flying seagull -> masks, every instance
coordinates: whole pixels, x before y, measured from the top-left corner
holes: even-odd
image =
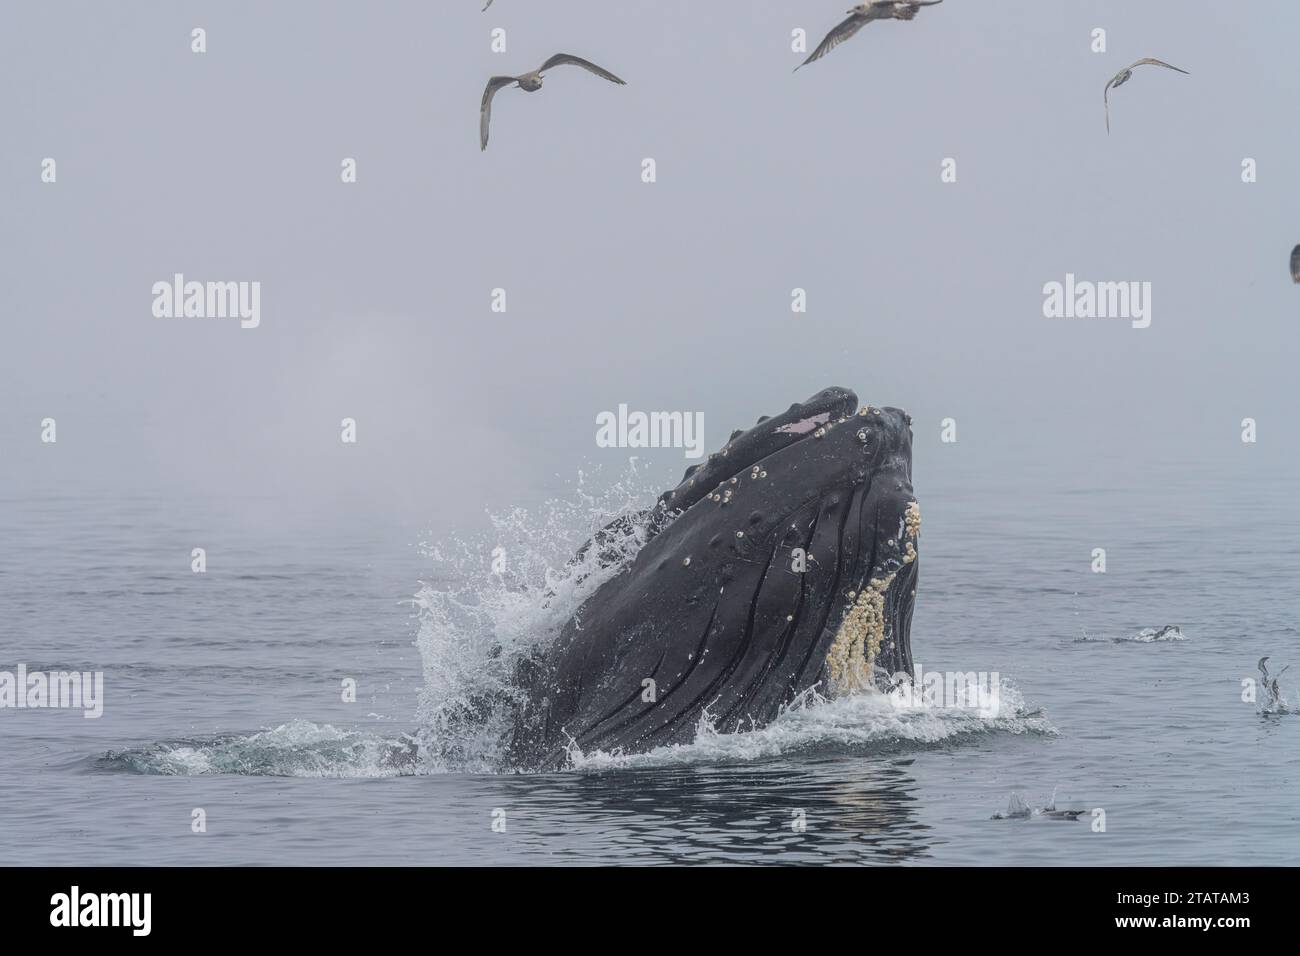
[[[1109,114],[1108,97],[1111,89],[1120,87],[1131,78],[1133,69],[1141,65],[1156,65],[1174,70],[1178,72],[1190,75],[1188,71],[1179,68],[1155,58],[1142,58],[1121,71],[1109,80],[1104,91],[1104,97],[1106,112],[1106,128],[1109,133]]]
[[[551,57],[536,70],[517,76],[494,76],[489,79],[482,98],[480,130],[481,138],[481,150],[485,150],[488,142],[492,99],[498,90],[513,84],[527,92],[534,92],[542,88],[543,82],[542,73],[554,67],[567,64],[579,66],[607,80],[622,85],[626,85],[624,81],[610,72],[582,58],[568,54],[560,53]]]
[[[1291,275],[1295,283],[1300,284],[1300,245],[1298,245],[1291,251],[1290,264]]]
[[[848,17],[831,30],[807,59],[794,70],[823,57],[841,43],[855,35],[862,27],[872,20],[887,19],[911,20],[915,17],[920,7],[938,4],[943,0],[869,0],[853,7],[847,11]]]

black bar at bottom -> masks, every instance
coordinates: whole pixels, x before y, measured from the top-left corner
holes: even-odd
[[[1033,912],[1033,923],[1049,925],[1062,942],[1106,936],[1185,941],[1192,934],[1225,943],[1262,930],[1270,939],[1294,926],[1289,888],[1295,873],[1285,869],[1105,869],[789,868],[455,869],[431,868],[331,868],[202,869],[194,868],[1,868],[7,943],[38,934],[52,939],[76,932],[79,942],[108,937],[210,942],[252,940],[336,946],[345,940],[370,941],[395,930],[465,930],[486,940],[555,938],[557,932],[591,933],[601,927],[652,941],[698,945],[705,936],[732,941],[801,927],[818,935],[857,924],[875,941],[922,942],[936,934],[945,947],[983,938],[1009,920],[1013,926]]]

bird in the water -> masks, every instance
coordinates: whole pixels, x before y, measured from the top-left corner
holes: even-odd
[[[1290,269],[1292,278],[1295,283],[1300,284],[1300,243],[1292,249],[1290,260]]]
[[[1056,806],[1056,800],[1057,788],[1054,787],[1049,805],[1040,811],[1044,815],[1053,819],[1076,820],[1088,810],[1084,809],[1058,809]]]
[[[1190,75],[1188,71],[1179,68],[1155,58],[1142,58],[1119,72],[1107,82],[1104,92],[1104,98],[1106,114],[1106,127],[1109,134],[1109,108],[1108,99],[1110,91],[1122,85],[1132,77],[1134,69],[1141,65],[1155,65],[1171,69],[1184,74]]]
[[[1051,801],[1045,808],[1031,808],[1016,791],[1012,793],[1006,813],[998,812],[994,814],[991,819],[999,820],[1014,819],[1028,819],[1033,817],[1044,816],[1052,819],[1071,820],[1078,820],[1080,816],[1090,812],[1086,809],[1057,809],[1056,804],[1056,789],[1054,788]]]
[[[579,66],[603,78],[620,85],[626,85],[624,81],[612,73],[582,58],[568,54],[560,53],[551,57],[536,70],[517,76],[494,76],[489,79],[482,98],[480,127],[481,141],[481,149],[485,151],[488,141],[492,100],[498,90],[513,84],[527,92],[534,92],[542,88],[543,82],[543,73],[554,67],[567,64]]]
[[[486,4],[482,9],[484,13],[492,4],[493,0],[487,0]]]
[[[1266,666],[1269,657],[1265,656],[1258,661],[1257,666],[1261,673],[1264,687],[1269,699],[1267,706],[1271,709],[1281,702],[1282,698],[1278,679],[1288,670],[1290,665],[1286,665],[1275,675],[1270,674]]]
[[[1012,792],[1006,813],[996,812],[991,819],[1027,819],[1032,815],[1032,811],[1017,792]]]
[[[915,17],[920,7],[938,4],[943,0],[870,0],[858,4],[847,11],[848,17],[831,30],[807,59],[794,70],[823,57],[841,43],[850,38],[870,21],[881,19],[911,20]]]

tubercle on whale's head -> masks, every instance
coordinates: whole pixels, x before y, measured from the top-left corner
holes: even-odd
[[[875,479],[893,483],[899,494],[910,498],[912,436],[910,415],[895,407],[860,406],[852,390],[828,387],[803,403],[796,403],[780,416],[761,419],[753,428],[735,434],[725,446],[701,464],[688,469],[680,485],[661,496],[656,509],[672,518],[694,507],[725,506],[755,497],[747,492],[756,481],[762,483],[761,503],[775,509],[794,506],[792,502],[835,490],[851,493]]]
[[[900,474],[910,485],[911,477],[912,443],[911,418],[903,410],[893,407],[881,407],[863,406],[853,420],[858,424],[854,438],[863,445],[864,454],[869,461],[865,466],[878,470],[888,470]]]
[[[708,499],[717,488],[777,452],[804,439],[829,422],[845,418],[857,404],[857,398],[851,390],[839,387],[831,387],[822,390],[801,403],[795,403],[781,415],[760,418],[754,426],[735,435],[703,462],[687,469],[680,484],[660,497],[657,507],[661,512],[681,512],[702,500]]]
[[[790,483],[811,493],[831,488],[855,488],[882,476],[905,485],[910,494],[912,445],[910,419],[904,411],[895,407],[857,406],[854,401],[854,409],[818,422],[814,428],[778,448],[749,468],[751,475],[755,467],[773,481]]]
[[[834,434],[837,439],[848,439],[838,431],[851,425],[860,446],[853,455],[847,454],[839,441],[832,441],[814,458],[828,467],[819,470],[817,480],[828,481],[838,465],[848,480],[862,480],[870,470],[889,464],[892,459],[911,481],[911,420],[905,411],[892,407],[859,406],[853,390],[832,386],[817,393],[804,402],[794,404],[780,416],[761,418],[754,427],[736,434],[703,462],[687,469],[679,486],[661,495],[656,508],[662,513],[680,513],[702,500],[708,500],[722,485],[749,472],[763,472],[772,456],[807,439],[824,439]]]

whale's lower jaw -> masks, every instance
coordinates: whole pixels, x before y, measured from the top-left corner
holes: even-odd
[[[910,647],[910,627],[918,567],[915,557],[899,570],[868,580],[835,616],[841,623],[833,630],[829,629],[820,644],[827,648],[820,662],[814,659],[798,681],[751,685],[743,694],[751,704],[722,708],[719,697],[678,711],[655,726],[630,734],[617,727],[584,732],[578,727],[561,726],[559,736],[544,741],[525,731],[518,732],[510,752],[511,769],[522,771],[565,770],[575,752],[589,756],[596,752],[633,754],[694,742],[703,722],[722,733],[761,729],[777,719],[786,707],[814,692],[819,696],[832,699],[894,688],[902,675],[912,679],[914,672]],[[546,699],[542,707],[547,710],[552,702]],[[539,711],[530,707],[534,720]]]
[[[910,630],[919,570],[916,546],[920,512],[914,500],[910,502],[904,520],[907,529],[896,554],[889,554],[856,584],[839,589],[840,598],[829,612],[810,600],[787,624],[791,638],[771,655],[745,685],[719,685],[711,699],[699,700],[677,710],[665,709],[663,719],[647,723],[644,717],[652,708],[642,698],[642,680],[637,674],[625,675],[619,683],[630,689],[595,726],[582,726],[581,719],[553,724],[551,715],[562,705],[562,695],[553,694],[564,678],[556,670],[537,668],[531,686],[532,699],[523,707],[510,753],[511,769],[530,771],[561,770],[571,763],[571,753],[642,753],[660,747],[692,743],[703,721],[723,733],[762,728],[777,718],[785,707],[813,692],[826,699],[866,692],[885,691],[897,685],[900,676],[913,677]],[[822,617],[821,633],[807,651],[801,667],[792,667],[793,635],[817,624]],[[666,708],[674,703],[670,695],[663,703]]]

